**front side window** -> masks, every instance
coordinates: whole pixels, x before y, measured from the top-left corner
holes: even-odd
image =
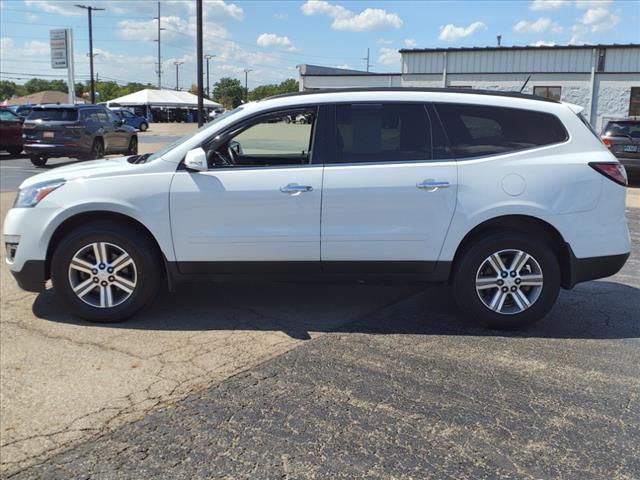
[[[551,99],[557,101],[561,101],[561,87],[557,86],[534,86],[533,91],[534,95],[543,97]]]
[[[337,152],[335,163],[351,163],[432,160],[432,138],[430,121],[425,104],[356,104],[336,106]]]
[[[436,108],[455,154],[456,158],[466,158],[500,154],[563,142],[568,138],[567,132],[560,120],[554,115],[542,112],[500,107],[459,104],[435,104]]]
[[[316,118],[316,107],[270,114],[244,128],[230,138],[221,146],[212,151],[207,152],[209,167],[261,167],[291,165],[304,165],[310,163],[312,145],[313,131]]]
[[[14,122],[19,121],[19,117],[10,111],[8,110],[0,110],[0,121],[7,122]]]

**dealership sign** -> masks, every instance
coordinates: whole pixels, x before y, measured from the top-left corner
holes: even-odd
[[[50,30],[51,67],[54,69],[66,69],[69,65],[69,49],[68,34],[66,29]]]

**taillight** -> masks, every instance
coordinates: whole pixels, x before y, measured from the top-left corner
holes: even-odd
[[[623,186],[628,187],[628,180],[626,172],[624,168],[620,163],[616,162],[590,162],[589,165],[598,172],[606,177]]]
[[[613,145],[611,139],[607,138],[602,138],[602,142],[607,148],[611,149]]]

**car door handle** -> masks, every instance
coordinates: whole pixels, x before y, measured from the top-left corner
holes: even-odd
[[[280,188],[281,193],[288,193],[293,196],[297,196],[304,192],[309,192],[313,190],[312,186],[296,184],[292,183]]]
[[[434,191],[440,188],[448,188],[450,185],[450,183],[446,181],[438,181],[431,179],[429,179],[417,184],[416,183],[416,187],[420,189],[425,189],[430,191]]]

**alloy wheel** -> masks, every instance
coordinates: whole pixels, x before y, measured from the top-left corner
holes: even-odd
[[[513,249],[508,249],[495,252],[484,260],[477,271],[475,285],[477,294],[485,306],[496,313],[508,315],[521,313],[529,308],[539,299],[543,286],[543,272],[537,260],[529,254],[521,250]]]
[[[68,277],[71,288],[74,293],[80,300],[89,305],[98,308],[111,308],[121,304],[131,297],[137,285],[137,268],[131,255],[122,248],[112,243],[104,242],[94,242],[79,249],[72,258],[68,268]]]

